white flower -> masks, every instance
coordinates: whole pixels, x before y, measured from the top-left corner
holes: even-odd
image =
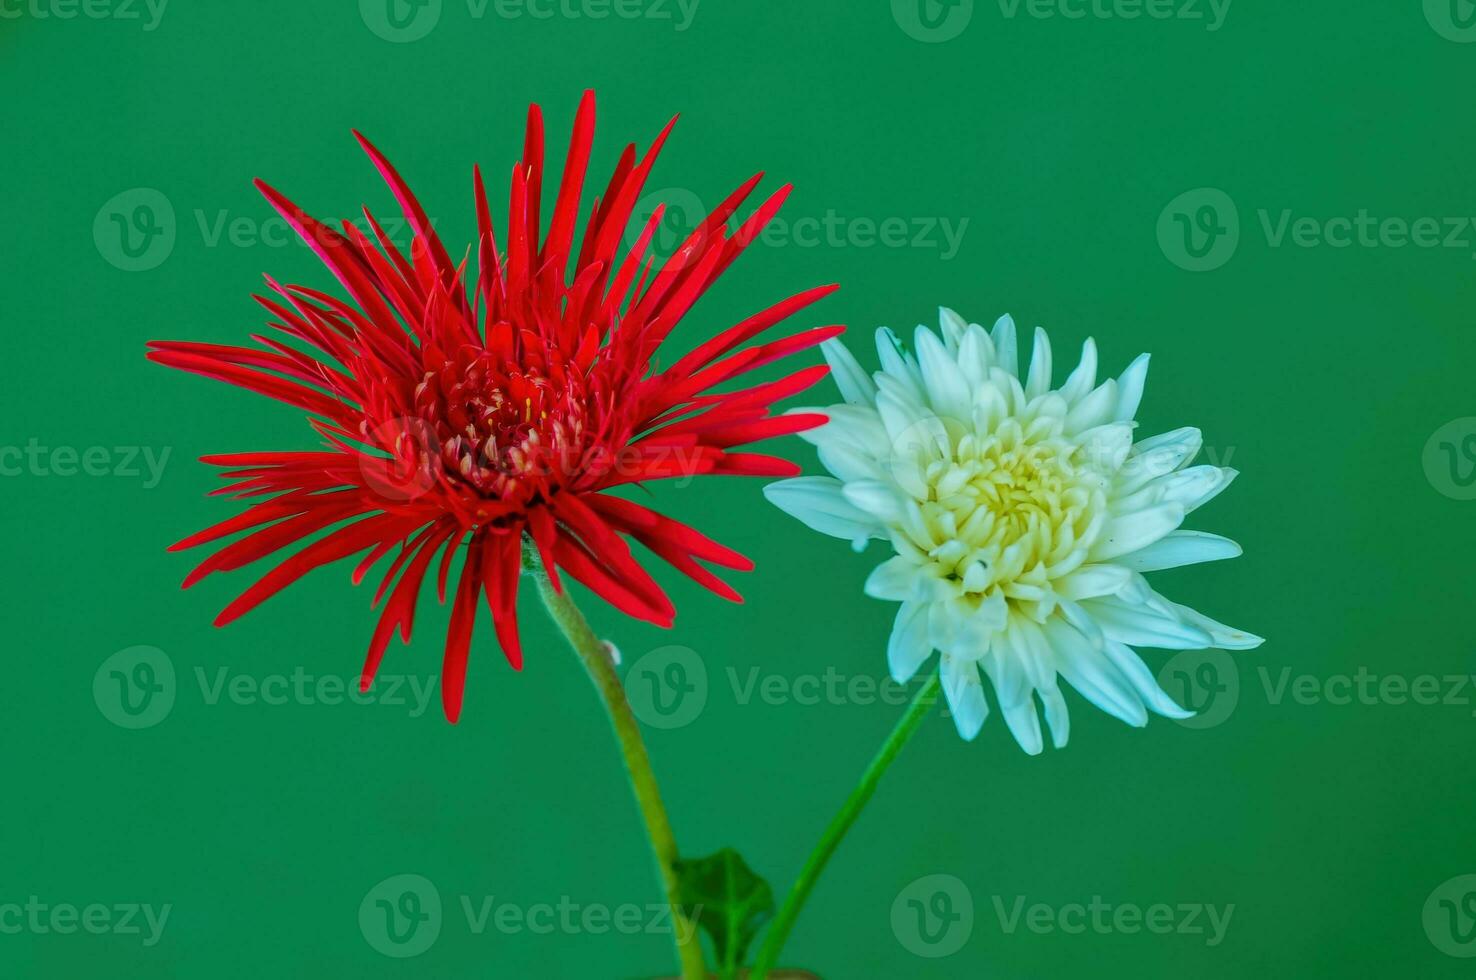
[[[771,502],[821,533],[853,541],[859,552],[872,537],[890,541],[897,554],[874,569],[864,586],[868,596],[902,603],[887,647],[891,675],[907,682],[937,648],[945,695],[961,736],[975,738],[989,711],[979,672],[987,673],[1006,723],[1025,751],[1039,754],[1044,744],[1034,697],[1039,697],[1055,747],[1066,745],[1070,723],[1057,675],[1105,711],[1136,727],[1146,725],[1149,711],[1172,718],[1189,717],[1162,689],[1132,647],[1249,649],[1263,641],[1162,597],[1147,584],[1143,572],[1238,556],[1241,547],[1221,536],[1179,529],[1186,516],[1224,490],[1237,474],[1229,468],[1189,465],[1201,447],[1201,432],[1188,427],[1134,442],[1134,417],[1144,388],[1149,356],[1139,356],[1119,377],[1098,383],[1096,345],[1087,339],[1079,364],[1058,388],[1052,388],[1052,354],[1046,333],[1037,327],[1028,374],[1019,371],[1015,324],[1005,316],[989,331],[943,308],[940,336],[919,325],[911,354],[886,327],[876,334],[881,370],[870,376],[837,340],[823,348],[845,403],[822,409],[831,422],[801,435],[818,446],[821,463],[835,476],[787,479],[765,488]]]

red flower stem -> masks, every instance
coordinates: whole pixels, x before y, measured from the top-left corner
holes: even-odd
[[[830,858],[873,794],[882,776],[921,724],[936,701],[940,686],[938,671],[933,671],[876,754],[861,778],[814,848],[769,929],[751,976],[755,980],[764,980],[773,968],[793,926],[811,891]]]
[[[681,911],[675,867],[679,852],[640,731],[606,645],[597,636],[568,593],[554,590],[534,548],[525,548],[525,563],[534,577],[547,610],[583,662],[608,710],[635,796],[655,855],[667,901],[671,907],[674,937],[684,980],[706,980],[707,974],[700,941],[694,924]]]

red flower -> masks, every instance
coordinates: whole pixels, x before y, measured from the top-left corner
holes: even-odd
[[[242,453],[203,457],[233,483],[215,492],[259,500],[244,512],[175,544],[173,551],[251,531],[208,557],[185,581],[186,588],[212,572],[236,569],[322,532],[245,591],[217,617],[217,626],[230,622],[315,568],[367,550],[352,577],[356,585],[377,561],[395,553],[374,600],[388,598],[370,643],[361,683],[367,688],[395,629],[409,642],[418,592],[436,557],[442,603],[452,563],[465,542],[444,657],[442,693],[448,719],[459,717],[476,604],[484,594],[503,650],[514,669],[522,667],[515,612],[525,534],[557,588],[561,569],[628,614],[667,627],[675,614],[667,595],[630,553],[631,537],[707,588],[737,602],[741,597],[701,562],[748,571],[747,559],[685,525],[604,491],[623,484],[704,473],[791,477],[799,468],[777,457],[732,451],[745,443],[814,427],[821,415],[770,416],[770,404],[813,385],[827,369],[814,365],[776,381],[718,394],[714,389],[754,369],[838,335],[842,327],[826,327],[735,350],[836,287],[815,287],[756,314],[660,369],[652,359],[682,316],[772,219],[790,188],[782,188],[733,231],[728,222],[762,177],[751,178],[720,205],[659,269],[647,250],[662,213],[654,213],[631,250],[618,255],[634,208],[671,123],[638,161],[634,145],[626,147],[574,253],[575,225],[594,129],[594,94],[584,94],[547,234],[539,237],[544,134],[540,109],[530,107],[523,158],[514,168],[504,253],[497,243],[479,170],[475,172],[479,271],[473,292],[399,174],[365,138],[357,138],[389,185],[416,235],[407,258],[365,210],[375,243],[348,221],[339,232],[315,220],[262,181],[256,185],[308,243],[352,297],[352,304],[316,289],[267,281],[279,298],[257,297],[287,340],[255,335],[262,349],[164,340],[151,343],[151,360],[244,387],[303,409],[325,441],[322,451]]]

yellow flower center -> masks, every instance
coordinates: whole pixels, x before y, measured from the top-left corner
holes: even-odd
[[[1014,417],[1003,420],[992,432],[976,433],[948,422],[950,451],[944,451],[938,440],[911,446],[894,456],[893,468],[914,498],[921,520],[908,520],[903,528],[916,560],[933,563],[939,576],[956,584],[961,594],[983,595],[999,587],[1007,598],[1022,603],[1045,597],[1042,587],[1080,567],[1106,519],[1109,475],[1095,464],[1087,447],[1063,434],[1061,418],[1043,415],[1024,425]]]

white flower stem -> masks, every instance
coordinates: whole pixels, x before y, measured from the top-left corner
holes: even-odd
[[[596,635],[567,592],[556,592],[533,548],[525,548],[524,563],[534,577],[547,610],[579,656],[608,710],[641,815],[656,857],[666,898],[672,910],[674,938],[684,980],[706,980],[707,973],[696,927],[681,911],[675,867],[679,852],[640,731],[605,643]]]
[[[769,929],[751,975],[756,980],[764,980],[774,965],[803,906],[828,861],[873,794],[882,776],[918,728],[936,701],[940,686],[939,673],[933,671],[904,714],[877,752],[861,778],[827,828],[806,862]]]

